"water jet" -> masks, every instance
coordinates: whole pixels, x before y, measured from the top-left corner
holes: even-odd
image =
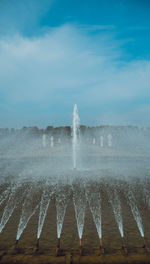
[[[76,169],[77,165],[77,153],[78,141],[80,130],[79,132],[80,126],[80,119],[78,113],[77,106],[75,103],[74,107],[73,116],[72,133],[72,140],[73,156],[73,168]]]

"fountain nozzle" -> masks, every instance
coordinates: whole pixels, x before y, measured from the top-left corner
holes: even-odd
[[[124,238],[122,236],[122,245],[121,249],[127,254],[128,253],[126,243],[125,245]]]
[[[126,255],[128,252],[127,248],[125,244],[122,244],[122,250],[123,250]]]
[[[80,249],[82,248],[82,239],[81,237],[79,241]]]
[[[15,245],[16,246],[18,244],[19,240],[17,239],[16,238]]]
[[[79,241],[79,253],[81,256],[83,251],[82,246],[82,238],[80,238]]]
[[[144,243],[142,247],[144,249],[149,252],[149,249],[147,245],[144,237],[143,236]]]
[[[145,243],[142,247],[142,248],[146,248],[146,244]]]
[[[100,249],[100,253],[104,253],[104,248],[102,244],[102,240],[103,239],[99,238],[100,242],[99,249]]]
[[[56,252],[56,256],[61,256],[62,252],[62,249],[60,249],[60,238],[58,238],[57,243]]]
[[[19,240],[17,238],[14,245],[14,249],[16,250],[18,248],[18,244]]]
[[[103,239],[99,238],[100,245],[100,249],[102,246],[102,240]]]
[[[37,238],[36,245],[36,251],[40,250],[39,249],[39,238]]]
[[[124,244],[122,244],[122,249],[125,249],[126,247],[126,245]]]
[[[149,252],[150,251],[148,246],[145,244],[141,247],[145,250],[147,251],[145,252]]]
[[[60,238],[58,238],[57,243],[57,248],[60,249]]]

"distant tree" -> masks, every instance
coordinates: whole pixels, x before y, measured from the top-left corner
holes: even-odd
[[[69,126],[65,126],[66,135],[70,137],[71,135],[71,127]]]
[[[53,126],[47,126],[46,130],[44,131],[48,134],[52,134],[53,132]]]
[[[29,133],[33,135],[38,135],[39,134],[39,130],[38,127],[34,126],[33,127],[29,127]]]
[[[87,129],[85,125],[80,125],[80,131],[82,135],[84,135],[86,130]]]

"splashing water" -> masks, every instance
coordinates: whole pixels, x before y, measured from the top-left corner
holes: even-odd
[[[34,202],[33,193],[34,195],[33,187],[30,187],[29,192],[28,190],[27,196],[23,204],[21,218],[20,216],[20,221],[18,226],[17,237],[16,235],[16,240],[19,240],[30,219],[35,213],[39,206],[39,204],[37,205],[38,204],[34,205],[33,202]]]
[[[46,187],[43,192],[40,204],[40,211],[39,215],[38,228],[37,236],[38,240],[40,238],[44,223],[47,213],[47,212],[50,202],[53,192],[53,191],[50,190],[49,186],[46,186]]]
[[[142,237],[144,237],[144,231],[142,221],[141,216],[136,203],[136,200],[133,193],[131,189],[129,188],[128,192],[126,194],[127,200],[131,209],[133,216],[137,224],[139,230]]]
[[[20,196],[20,189],[21,185],[18,183],[19,184],[15,184],[12,188],[11,191],[6,207],[5,206],[4,211],[1,219],[0,226],[0,232],[2,232],[2,231],[10,218],[12,215],[19,202],[21,202],[23,198],[23,195],[21,195],[21,197],[18,201],[18,197]]]
[[[77,222],[77,226],[79,238],[81,239],[83,234],[84,221],[85,217],[86,200],[85,195],[84,188],[79,181],[78,184],[73,184],[73,201],[75,210],[75,214]]]
[[[150,210],[150,194],[148,188],[146,186],[142,186],[143,188],[142,192],[143,190],[143,194],[144,198],[143,199],[144,201],[147,205]]]
[[[88,184],[90,185],[86,185],[86,195],[93,218],[94,222],[95,223],[99,238],[102,239],[102,227],[101,210],[101,197],[99,188],[98,188],[96,184],[95,186]],[[94,193],[93,191],[94,189]]]
[[[120,200],[119,198],[116,190],[114,189],[113,191],[111,190],[106,191],[108,192],[108,194],[109,200],[111,204],[115,218],[116,221],[119,229],[120,234],[123,239],[124,235],[123,226],[122,213]]]
[[[0,196],[0,205],[7,199],[10,193],[12,188],[10,187],[8,187]]]
[[[76,104],[74,105],[73,118],[72,134],[73,138],[72,139],[73,155],[73,168],[76,169],[77,167],[77,155],[78,139],[80,131],[80,119],[78,113],[77,106]]]

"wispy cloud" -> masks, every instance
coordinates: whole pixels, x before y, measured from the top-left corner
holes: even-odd
[[[87,24],[81,24],[83,25],[79,24],[75,24],[75,26],[79,28],[80,30],[84,30],[84,32],[86,31],[90,32],[105,31],[112,31],[116,29],[117,28],[113,25],[98,25],[92,24],[94,25],[89,24],[91,25]]]

